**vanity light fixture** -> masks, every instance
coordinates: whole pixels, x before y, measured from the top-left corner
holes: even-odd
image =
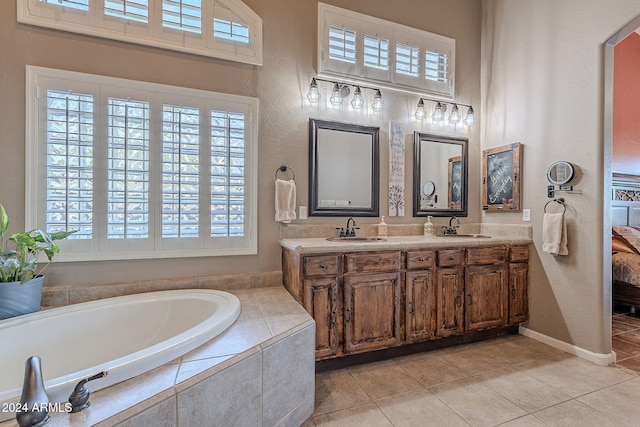
[[[416,111],[414,115],[417,120],[422,120],[424,119],[426,115],[424,107],[424,102],[422,98],[420,98],[418,102]]]
[[[321,96],[319,90],[318,91],[318,86],[315,78],[312,78],[312,79],[307,96],[308,99],[311,104],[317,104],[319,101]]]
[[[382,110],[383,104],[382,97],[381,93],[379,89],[376,89],[376,93],[374,97],[374,100],[372,104],[372,108],[374,112],[379,112]]]
[[[317,82],[325,82],[333,84],[332,92],[329,98],[331,105],[335,107],[342,105],[343,99],[349,97],[351,90],[351,86],[355,87],[354,91],[354,95],[351,101],[351,105],[353,109],[362,109],[365,105],[365,101],[362,90],[367,89],[374,91],[374,98],[370,108],[375,112],[381,112],[383,104],[381,91],[379,89],[360,85],[344,83],[317,78],[312,78],[307,95],[310,104],[317,104],[321,97]]]
[[[364,104],[364,102],[361,91],[360,86],[356,86],[353,99],[352,98],[351,104],[354,109],[361,109]]]
[[[451,125],[455,126],[462,121],[465,125],[470,126],[475,123],[475,117],[473,107],[469,105],[455,103],[451,103],[451,111],[448,117],[448,121]],[[420,98],[417,104],[417,108],[413,116],[418,120],[423,120],[426,116],[424,101],[430,101],[436,104],[435,105],[431,118],[434,123],[438,123],[443,122],[448,108],[447,103],[426,98]],[[468,108],[465,118],[463,120],[459,109],[459,105]]]

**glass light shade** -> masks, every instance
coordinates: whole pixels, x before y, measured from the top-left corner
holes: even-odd
[[[457,104],[453,104],[453,105],[449,118],[449,123],[454,125],[460,122],[461,116],[460,118],[459,110]]]
[[[341,105],[342,101],[342,96],[340,90],[340,86],[336,83],[335,82],[332,94],[329,100],[332,105],[336,107]]]
[[[351,104],[354,109],[358,109],[362,108],[364,104],[364,100],[362,96],[361,90],[359,86],[356,86],[353,99],[352,98]]]
[[[434,111],[432,115],[432,120],[435,122],[441,122],[444,118],[444,114],[446,110],[446,106],[444,106],[439,102],[437,102]]]
[[[417,108],[414,115],[417,120],[422,120],[424,119],[426,115],[424,107],[424,103],[422,98],[421,97],[417,105]]]
[[[468,126],[470,126],[474,124],[475,122],[475,117],[473,108],[470,106],[467,112],[466,116],[464,120],[464,124]]]
[[[382,96],[380,91],[379,88],[376,92],[373,103],[372,104],[372,108],[374,112],[378,112],[382,110],[383,105]]]
[[[313,78],[309,87],[309,91],[307,95],[308,100],[311,104],[315,104],[319,102],[321,96],[319,91],[318,88],[317,83],[315,78]]]

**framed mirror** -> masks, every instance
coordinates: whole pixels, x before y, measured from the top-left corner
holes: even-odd
[[[561,186],[569,184],[573,179],[575,175],[575,170],[573,166],[570,162],[564,161],[559,161],[554,163],[548,168],[547,175],[548,180],[551,184]]]
[[[414,172],[413,195],[413,216],[467,216],[468,212],[467,192],[468,184],[468,140],[464,138],[454,138],[414,132]]]
[[[309,119],[309,216],[379,216],[379,127],[371,127],[337,122]]]

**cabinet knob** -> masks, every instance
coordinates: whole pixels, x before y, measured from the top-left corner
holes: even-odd
[[[410,314],[414,314],[414,303],[413,301],[409,301],[409,312]]]
[[[337,325],[337,309],[334,309],[332,313],[332,324],[333,326]]]
[[[418,259],[419,262],[424,262],[425,260],[425,258],[421,257],[419,258]]]
[[[451,256],[450,258],[449,256],[449,261],[454,261],[455,259],[455,258]]]
[[[517,297],[516,290],[514,286],[512,289],[512,299],[516,299]]]
[[[455,304],[457,307],[461,307],[462,305],[462,299],[460,295],[458,295],[455,300]]]
[[[321,264],[318,266],[322,269],[326,269],[326,265],[325,264]]]
[[[468,301],[469,299],[468,305],[473,305],[473,303],[472,294],[468,294]]]
[[[350,308],[346,310],[346,322],[351,322],[351,310]]]

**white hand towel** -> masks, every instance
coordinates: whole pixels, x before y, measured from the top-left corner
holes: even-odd
[[[291,221],[296,219],[296,188],[294,180],[286,180],[276,179],[275,196],[275,220],[285,223],[290,223]]]
[[[543,243],[542,250],[553,255],[568,255],[567,240],[567,232],[566,223],[564,217],[564,213],[545,213],[543,219]]]

